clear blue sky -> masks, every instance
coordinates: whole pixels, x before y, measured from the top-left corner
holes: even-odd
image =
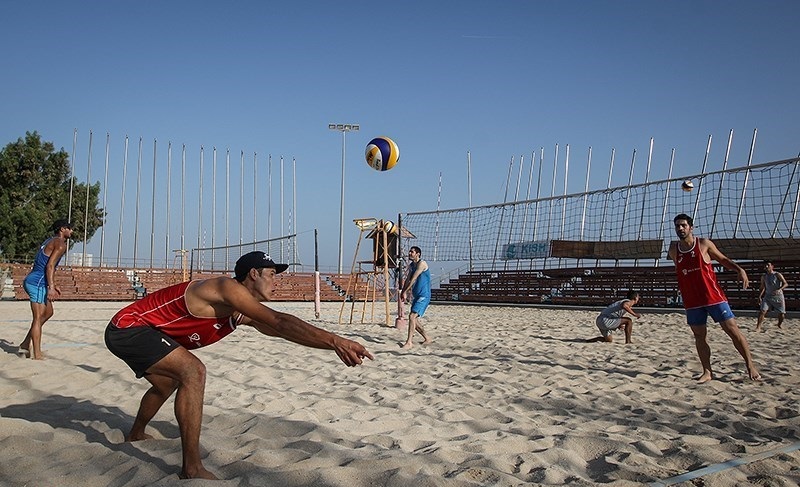
[[[291,206],[290,161],[295,157],[299,233],[319,229],[322,266],[337,265],[342,136],[326,127],[331,122],[359,123],[362,130],[347,135],[344,262],[349,266],[358,233],[350,221],[360,216],[395,219],[398,212],[435,210],[442,173],[441,209],[468,206],[466,151],[471,152],[474,206],[503,201],[509,160],[545,148],[544,185],[549,193],[555,143],[560,147],[558,194],[563,192],[564,147],[570,144],[569,193],[583,191],[588,147],[593,150],[590,189],[605,187],[611,148],[617,149],[613,186],[627,183],[632,150],[638,150],[634,181],[643,182],[650,137],[656,140],[650,180],[666,179],[670,150],[676,148],[675,175],[699,174],[708,136],[714,136],[708,170],[721,169],[729,130],[735,131],[729,167],[745,165],[754,128],[759,130],[753,163],[795,157],[800,151],[800,38],[797,34],[798,1],[599,1],[412,0],[400,2],[297,2],[251,1],[227,2],[7,2],[3,7],[0,142],[4,145],[33,130],[71,153],[74,128],[79,133],[75,176],[85,181],[89,130],[95,132],[91,181],[103,183],[105,133],[111,137],[106,253],[116,253],[123,137],[131,136],[125,216],[132,215],[137,138],[144,138],[142,244],[148,242],[153,139],[159,139],[159,164],[166,164],[166,143],[173,143],[171,241],[180,241],[179,147],[186,143],[190,191],[187,197],[187,247],[196,241],[199,146],[205,146],[204,192],[210,194],[210,149],[217,146],[219,164],[231,149],[231,241],[238,241],[239,152],[245,151],[247,196],[251,200],[253,152],[264,165],[268,154],[287,161],[285,214]],[[386,174],[371,170],[363,160],[365,143],[378,134],[391,136],[401,148],[400,163]],[[273,166],[272,237],[280,232],[277,169]],[[266,217],[267,179],[259,182],[259,217]],[[217,172],[218,205],[222,205],[224,172]],[[251,212],[245,219],[245,240],[252,238]],[[163,194],[159,194],[158,226],[163,229]],[[97,256],[100,232],[87,246]],[[307,247],[301,260],[313,264]]]

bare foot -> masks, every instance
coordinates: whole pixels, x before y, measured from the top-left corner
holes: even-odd
[[[755,332],[761,332],[766,331],[760,327],[756,327],[755,330]]]
[[[125,441],[128,442],[132,442],[145,440],[149,439],[153,439],[153,436],[145,433],[135,435],[131,433],[130,433],[126,436]]]
[[[219,478],[212,473],[201,466],[199,469],[192,469],[192,474],[188,473],[186,469],[183,469],[179,474],[179,478],[184,479],[198,479],[219,480]]]
[[[753,366],[752,367],[748,367],[748,373],[751,380],[755,381],[759,381],[761,380],[761,376],[757,369]]]
[[[427,346],[428,345],[432,343],[433,343],[431,339],[427,339],[422,342],[421,341],[421,345]]]
[[[413,347],[413,343],[411,342],[407,342],[400,347],[402,349],[410,349]]]
[[[33,356],[31,357],[35,360],[45,360],[46,357],[45,354],[40,352],[38,355],[34,352]]]
[[[713,378],[711,372],[704,372],[697,380],[698,383],[705,383],[711,381]]]

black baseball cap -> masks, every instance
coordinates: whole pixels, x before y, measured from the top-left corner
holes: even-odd
[[[270,256],[261,251],[253,251],[243,255],[237,260],[234,271],[236,280],[243,281],[251,269],[270,268],[275,268],[276,274],[284,271],[288,268],[288,264],[277,264],[272,260]]]
[[[52,224],[51,229],[55,232],[61,229],[62,228],[66,228],[73,229],[73,227],[72,223],[65,219],[58,219]]]

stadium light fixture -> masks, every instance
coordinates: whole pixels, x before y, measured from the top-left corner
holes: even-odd
[[[359,131],[361,127],[357,124],[336,124],[330,123],[327,127],[331,130],[336,130],[342,132],[342,152],[341,175],[340,209],[339,243],[338,256],[338,273],[342,275],[343,244],[344,222],[344,202],[345,180],[345,159],[346,137],[346,133],[350,131]]]

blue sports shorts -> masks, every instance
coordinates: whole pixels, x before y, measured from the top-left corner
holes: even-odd
[[[691,326],[703,326],[707,325],[707,317],[710,315],[714,322],[718,323],[735,317],[728,303],[726,301],[718,304],[695,308],[687,309],[686,312],[687,323]]]
[[[23,283],[24,288],[29,297],[30,302],[34,303],[45,304],[47,300],[48,289],[46,285],[44,286],[39,285],[35,282],[31,282],[26,279]]]
[[[427,308],[430,303],[430,298],[426,296],[420,296],[414,298],[411,308],[411,313],[416,313],[419,317],[423,317],[424,314]]]

